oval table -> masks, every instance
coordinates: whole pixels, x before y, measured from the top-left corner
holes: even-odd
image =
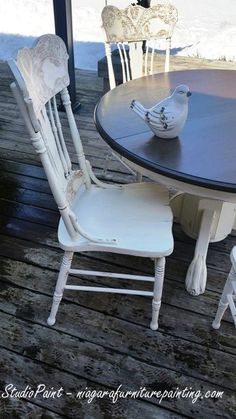
[[[197,239],[194,257],[189,267],[186,278],[186,288],[193,296],[204,292],[207,278],[206,258],[209,242],[223,240],[231,231],[235,220],[236,202],[236,71],[228,70],[188,70],[157,74],[137,79],[121,85],[105,94],[96,106],[95,113],[95,123],[100,134],[113,150],[119,154],[130,167],[153,180],[182,192],[175,195],[172,204],[173,211],[186,233]],[[163,139],[156,137],[148,127],[130,108],[130,104],[133,99],[139,100],[147,109],[171,94],[174,89],[178,84],[187,84],[192,94],[189,100],[189,112],[185,126],[179,137],[172,139]]]

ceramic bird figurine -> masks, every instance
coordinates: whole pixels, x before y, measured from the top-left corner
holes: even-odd
[[[172,95],[166,98],[157,104],[152,107],[148,109],[144,108],[142,104],[136,100],[131,101],[131,109],[144,120],[144,121],[154,133],[157,136],[161,138],[167,138],[171,139],[177,137],[180,133],[183,128],[187,118],[188,112],[188,99],[191,94],[188,86],[184,85],[178,85],[175,89]]]

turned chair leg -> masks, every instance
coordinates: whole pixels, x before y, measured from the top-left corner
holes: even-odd
[[[162,257],[154,260],[155,268],[155,279],[153,295],[152,306],[152,319],[150,324],[150,328],[153,330],[157,330],[158,328],[158,322],[159,314],[161,303],[162,292],[164,279],[165,265],[165,257]]]
[[[136,174],[136,181],[137,183],[141,183],[142,181],[142,174],[138,172]]]
[[[53,302],[50,314],[47,321],[48,325],[52,326],[54,325],[56,320],[56,316],[63,294],[65,285],[67,281],[68,276],[72,261],[73,256],[73,252],[65,252],[62,261],[59,274],[58,277],[56,286],[53,298]]]
[[[236,280],[236,273],[234,267],[232,266],[225,285],[223,291],[218,307],[218,309],[214,320],[211,326],[215,329],[219,329],[222,318],[229,304],[230,297],[232,297],[234,291],[233,286],[233,282],[235,282]]]

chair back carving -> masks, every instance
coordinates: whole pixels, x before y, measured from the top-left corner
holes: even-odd
[[[47,176],[51,189],[67,229],[71,237],[75,237],[81,230],[78,222],[73,211],[73,197],[81,186],[89,187],[91,183],[88,165],[85,158],[80,137],[71,108],[71,103],[67,88],[69,83],[68,66],[68,56],[64,42],[57,35],[43,35],[38,39],[33,47],[19,50],[16,61],[10,59],[8,63],[15,80],[11,87],[30,135],[31,141],[37,154],[39,154]],[[76,170],[72,170],[72,165],[64,135],[57,106],[56,94],[59,93],[66,112],[72,141],[79,166]]]
[[[68,55],[65,45],[58,36],[53,37],[50,35],[42,35],[32,48],[24,48],[20,49],[17,55],[17,65],[24,78],[25,84],[26,84],[29,96],[32,100],[36,117],[38,117],[40,112],[49,100],[63,89],[69,85],[68,64]]]
[[[172,4],[158,4],[149,8],[144,8],[140,6],[130,6],[124,9],[119,9],[115,6],[106,6],[102,11],[102,20],[106,38],[106,42],[105,46],[108,64],[108,70],[111,89],[115,87],[115,79],[111,56],[111,44],[116,44],[119,52],[122,68],[123,83],[143,75],[152,74],[154,69],[154,53],[157,48],[157,44],[160,39],[166,39],[166,50],[165,71],[169,71],[169,59],[171,43],[171,39],[175,25],[178,19],[178,13],[176,8]],[[143,50],[143,41],[146,41],[145,50]]]

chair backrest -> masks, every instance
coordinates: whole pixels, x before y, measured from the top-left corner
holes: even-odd
[[[149,8],[145,8],[141,6],[132,5],[124,9],[120,9],[115,6],[107,6],[103,8],[101,15],[106,38],[105,47],[107,59],[109,79],[111,89],[116,86],[113,66],[112,61],[112,44],[116,44],[119,53],[122,69],[123,82],[149,74],[153,74],[154,68],[154,54],[160,40],[165,38],[166,42],[165,71],[169,71],[169,62],[171,43],[171,39],[175,25],[178,19],[178,13],[176,8],[170,4],[167,3],[163,4],[158,4]]]
[[[57,35],[43,35],[36,42],[32,48],[24,48],[18,51],[16,60],[9,60],[8,64],[16,82],[10,85],[19,107],[27,128],[36,153],[39,154],[53,194],[69,234],[73,238],[79,233],[87,237],[81,228],[73,210],[73,199],[80,186],[89,187],[91,183],[88,165],[84,155],[82,145],[71,107],[70,99],[67,89],[69,84],[68,65],[68,56],[64,42]],[[61,99],[65,109],[79,169],[73,171],[71,160],[67,148],[57,107],[56,94],[60,93]]]

